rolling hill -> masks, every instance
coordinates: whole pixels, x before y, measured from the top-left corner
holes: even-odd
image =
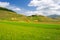
[[[28,19],[34,22],[50,22],[54,20],[51,18],[45,17],[47,16],[39,15],[34,15],[27,17],[30,18]]]
[[[0,6],[0,20],[4,20],[11,21],[26,21],[25,18],[25,16],[20,14],[18,14],[15,12],[11,10],[5,8],[1,8]],[[23,17],[24,17],[24,18],[23,19]]]
[[[45,16],[41,15],[35,15],[27,16],[20,14],[18,14],[15,12],[6,8],[4,8],[0,7],[0,22],[1,20],[8,21],[15,21],[28,22],[52,22],[57,20],[55,19]],[[59,20],[57,18],[58,22]]]

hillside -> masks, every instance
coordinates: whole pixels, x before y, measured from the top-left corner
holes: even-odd
[[[5,8],[1,8],[0,6],[0,20],[9,21],[15,21],[28,22],[52,22],[58,20],[56,21],[60,21],[59,19],[55,19],[41,15],[35,15],[27,16],[19,14],[18,14],[15,12],[11,10]]]
[[[41,15],[33,15],[28,17],[29,19],[30,20],[36,22],[52,22],[54,20],[51,18],[49,18],[45,16]]]
[[[0,10],[12,12],[13,12],[15,11],[9,10],[10,9],[0,7]]]
[[[0,6],[0,20],[4,20],[11,21],[25,21],[23,17],[26,17],[24,15],[18,14],[15,12],[11,10],[5,8],[1,8]]]

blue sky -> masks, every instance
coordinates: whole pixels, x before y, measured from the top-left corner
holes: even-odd
[[[41,15],[49,15],[56,14],[60,15],[60,0],[0,0],[0,7],[5,7],[12,10],[17,11],[15,12],[20,13],[26,15],[32,15],[36,14]]]
[[[28,4],[31,0],[16,0],[18,1],[14,0],[0,0],[0,2],[8,2],[12,5],[15,6],[26,9],[26,10],[34,10],[34,8],[35,7],[31,7],[27,6]],[[33,9],[32,9],[32,8],[33,8]]]

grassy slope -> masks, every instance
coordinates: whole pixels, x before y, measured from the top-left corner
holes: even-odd
[[[18,21],[31,22],[53,22],[58,20],[60,19],[57,19],[55,20],[51,18],[45,17],[47,16],[37,15],[27,16],[19,14],[18,14],[15,12],[11,10],[4,8],[0,7],[0,20],[4,20],[11,21]],[[60,22],[59,20],[58,23],[59,22]]]
[[[4,20],[13,21],[25,21],[25,18],[22,17],[25,15],[21,15],[13,12],[2,10],[0,10],[0,20]]]
[[[42,24],[44,23],[38,24],[30,23],[26,23],[12,22],[0,22],[0,40],[60,40],[60,25],[58,24]]]
[[[51,18],[45,17],[47,16],[37,15],[34,15],[26,17],[31,21],[36,22],[52,22],[55,21]]]

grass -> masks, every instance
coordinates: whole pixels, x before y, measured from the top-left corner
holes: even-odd
[[[0,22],[0,40],[60,40],[60,25],[58,24],[50,24],[52,23],[48,24],[42,23],[39,24],[31,23],[17,22]]]

